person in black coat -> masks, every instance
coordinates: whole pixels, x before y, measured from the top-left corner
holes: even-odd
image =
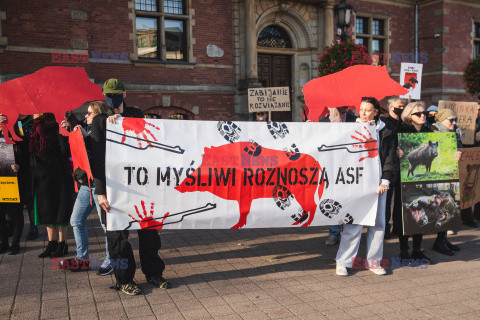
[[[60,257],[65,255],[68,251],[68,247],[66,243],[67,227],[68,226],[73,206],[73,180],[70,171],[70,167],[68,159],[69,152],[65,142],[59,132],[59,128],[52,114],[37,114],[33,115],[33,125],[29,143],[30,159],[30,165],[32,173],[32,182],[34,199],[35,225],[46,225],[49,241],[45,251],[38,256],[42,258],[49,257]]]
[[[102,208],[102,221],[106,221],[110,208],[108,200],[106,196],[105,167],[106,127],[106,121],[113,123],[120,117],[126,117],[143,118],[143,112],[136,108],[127,107],[123,99],[125,95],[125,88],[122,82],[117,79],[109,79],[104,83],[103,90],[107,102],[115,114],[106,120],[98,117],[93,118],[91,136],[92,164],[92,173],[94,178],[95,192],[98,196],[99,203]],[[133,280],[136,268],[135,260],[132,248],[128,241],[129,231],[124,229],[123,231],[107,231],[107,235],[108,249],[110,253],[110,258],[119,261],[123,259],[128,260],[126,269],[114,268],[116,282],[114,289],[119,290],[130,295],[136,295],[142,292]],[[169,288],[171,284],[162,277],[165,268],[165,264],[158,254],[158,251],[161,247],[161,240],[156,229],[145,229],[143,230],[138,230],[140,259],[142,270],[146,277],[147,282],[161,288]]]
[[[386,125],[389,129],[395,132],[395,147],[398,148],[398,128],[402,122],[401,118],[401,114],[405,106],[405,101],[397,96],[393,96],[388,101],[388,114],[380,117],[380,118]],[[393,195],[395,195],[395,198],[401,198],[401,191],[400,172],[398,172],[397,177],[394,182],[390,187],[387,193],[387,200],[385,214],[386,212],[386,220],[385,239],[391,239],[391,227],[390,222],[392,214],[391,206],[392,202]],[[398,202],[394,202],[393,210],[401,214],[402,206],[398,206]]]

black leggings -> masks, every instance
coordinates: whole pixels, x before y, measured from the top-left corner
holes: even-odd
[[[8,233],[6,221],[7,212],[12,220],[13,235],[12,244],[19,244],[23,229],[24,224],[24,220],[22,208],[21,204],[13,203],[0,203],[0,243],[5,245],[8,244]]]
[[[412,235],[413,249],[413,251],[418,251],[421,249],[421,245],[423,237],[423,234],[415,234],[417,235]],[[408,244],[409,236],[401,235],[399,236],[400,246],[400,250],[403,251],[408,251],[409,247]]]

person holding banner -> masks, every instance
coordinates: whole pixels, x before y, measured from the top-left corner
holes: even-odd
[[[356,122],[357,117],[348,111],[348,106],[345,106],[337,108],[328,108],[329,114],[324,117],[319,119],[319,122]],[[342,227],[341,225],[329,225],[329,235],[326,241],[325,240],[325,245],[330,246],[334,246],[340,242]]]
[[[70,167],[68,159],[68,151],[62,136],[59,133],[59,128],[56,122],[53,114],[47,113],[45,114],[34,114],[33,119],[34,123],[32,129],[29,145],[30,155],[30,163],[32,172],[35,218],[35,224],[40,225],[45,224],[47,230],[49,243],[46,248],[39,256],[40,258],[51,257],[61,257],[68,253],[68,247],[66,242],[67,230],[73,206],[73,181],[70,171]]]
[[[141,293],[141,290],[133,280],[136,268],[135,260],[132,248],[128,240],[129,230],[124,230],[120,231],[107,231],[107,239],[110,258],[118,261],[127,260],[127,268],[114,268],[116,283],[112,288],[118,291],[121,291],[129,295],[137,295]],[[162,277],[165,268],[165,264],[158,254],[158,251],[161,247],[161,240],[156,229],[145,229],[143,230],[138,230],[140,259],[142,270],[146,277],[147,282],[157,287],[166,289],[170,287],[170,283]],[[106,221],[106,213],[110,212],[110,207],[106,194],[105,169],[106,127],[106,120],[102,117],[95,117],[92,122],[92,149],[93,155],[92,172],[94,179],[95,187],[95,193],[98,197],[98,202],[102,209],[102,221]],[[108,79],[103,86],[103,94],[105,95],[107,103],[115,115],[108,117],[108,122],[115,123],[117,118],[122,117],[127,117],[142,118],[143,114],[140,109],[125,106],[124,98],[126,94],[124,85],[119,79]]]
[[[95,186],[93,183],[89,188],[87,173],[78,167],[74,172],[74,178],[80,186],[78,192],[70,219],[70,224],[73,229],[76,246],[76,257],[62,261],[61,265],[72,271],[77,271],[88,270],[90,264],[88,251],[89,247],[88,233],[86,223],[88,217],[96,206],[102,227],[106,233],[106,227],[101,218],[101,209],[98,202],[98,198],[94,196]],[[84,138],[86,148],[90,163],[92,154],[91,147],[91,126],[94,119],[98,117],[104,120],[112,113],[104,101],[94,101],[88,104],[87,114],[85,116],[87,127],[87,131],[81,126],[77,125],[73,130],[80,130]],[[110,274],[113,270],[110,261],[108,246],[106,243],[106,257],[97,272],[97,274],[102,276]]]
[[[412,241],[413,249],[410,256],[408,244],[409,236],[403,234],[402,210],[393,212],[393,232],[399,236],[400,252],[399,257],[403,260],[414,259],[420,261],[426,261],[430,264],[432,263],[431,259],[425,255],[421,249],[421,246],[423,238],[423,234],[416,234],[412,235]],[[402,122],[398,128],[398,133],[408,133],[431,132],[433,131],[426,126],[426,118],[428,113],[425,108],[425,104],[421,101],[409,103],[404,109],[401,115]],[[400,209],[402,206],[402,201],[401,197],[395,197],[394,201]],[[399,157],[403,156],[403,151],[399,150]]]
[[[381,262],[383,255],[383,248],[385,229],[385,214],[386,194],[390,184],[394,181],[399,170],[399,163],[395,147],[394,132],[386,127],[385,123],[379,119],[380,111],[380,103],[374,98],[364,97],[361,102],[358,122],[366,123],[375,125],[378,136],[378,152],[380,159],[380,184],[377,190],[378,198],[378,202],[376,218],[374,226],[368,227],[367,238],[367,254],[368,268],[377,275],[385,275],[386,271]],[[347,268],[352,267],[353,261],[357,254],[362,234],[363,226],[361,225],[345,224],[336,258],[336,274],[340,276],[348,276]]]

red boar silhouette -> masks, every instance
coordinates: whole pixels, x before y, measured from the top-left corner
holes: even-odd
[[[296,153],[293,157],[291,152],[264,148],[253,142],[236,142],[217,147],[205,148],[201,166],[191,173],[187,172],[187,177],[175,189],[180,192],[209,192],[223,199],[238,201],[240,210],[239,222],[230,229],[237,229],[242,227],[246,224],[253,200],[263,198],[284,199],[293,194],[304,211],[303,216],[292,225],[297,225],[303,222],[303,227],[310,225],[313,220],[316,208],[314,197],[317,187],[320,200],[324,191],[325,181],[319,179],[322,175],[322,169],[318,162],[310,155]],[[278,193],[279,187],[289,192]]]

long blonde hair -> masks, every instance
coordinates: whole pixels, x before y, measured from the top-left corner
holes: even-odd
[[[401,117],[402,121],[409,125],[411,125],[411,118],[412,114],[416,107],[421,107],[425,110],[424,111],[426,110],[425,103],[421,101],[415,101],[417,102],[412,102],[408,104],[405,107],[401,115]]]

